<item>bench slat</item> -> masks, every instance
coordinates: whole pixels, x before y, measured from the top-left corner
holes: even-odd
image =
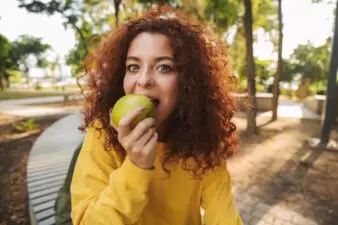
[[[45,189],[42,191],[31,193],[29,193],[30,197],[30,199],[34,199],[48,194],[53,194],[57,192],[58,192],[59,188],[60,187],[55,187],[51,188]]]
[[[62,162],[51,162],[48,164],[42,164],[39,166],[29,168],[26,170],[30,173],[33,173],[39,171],[43,171],[47,169],[61,168],[68,167],[70,162],[66,161],[68,162],[60,161]]]
[[[58,172],[63,173],[68,171],[68,168],[66,167],[62,170],[59,169],[61,168],[56,168],[48,170],[49,171],[43,170],[39,172],[36,172],[28,174],[27,177],[27,182],[29,182],[36,177],[43,176],[50,174],[55,172],[56,173]]]
[[[49,209],[44,210],[35,214],[36,219],[39,223],[39,221],[47,219],[54,216],[55,214],[55,212],[53,208],[49,208]]]
[[[60,175],[62,175],[66,176],[67,172],[67,170],[63,171],[55,171],[43,174],[44,175],[36,176],[32,177],[27,179],[27,182],[30,183],[40,180],[46,179]]]
[[[55,222],[55,217],[54,216],[49,218],[38,222],[38,225],[55,225],[56,221]]]
[[[55,198],[54,200],[51,200],[47,202],[37,205],[32,207],[33,211],[34,213],[35,211],[35,214],[44,210],[54,207],[55,202]]]
[[[31,188],[29,188],[29,193],[32,193],[41,191],[49,188],[60,187],[61,187],[64,181],[65,180],[57,180],[50,183],[43,185],[38,186]]]
[[[30,201],[31,205],[34,206],[39,204],[44,203],[46,202],[57,198],[57,193],[52,194],[48,195],[38,198],[34,199]]]
[[[52,181],[57,181],[64,180],[66,176],[64,174],[60,174],[62,175],[54,176],[49,178],[43,179],[37,181],[31,182],[28,184],[28,187],[29,189],[34,187],[50,183],[54,182]]]

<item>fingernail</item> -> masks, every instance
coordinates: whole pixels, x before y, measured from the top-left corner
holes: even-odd
[[[142,107],[138,108],[138,112],[139,110],[140,112],[144,110],[145,108],[146,107]]]

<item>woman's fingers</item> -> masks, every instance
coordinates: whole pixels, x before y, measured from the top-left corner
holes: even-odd
[[[155,128],[155,122],[154,118],[147,118],[141,121],[137,124],[135,128],[131,126],[133,122],[142,112],[144,108],[140,108],[131,112],[126,115],[120,120],[118,125],[114,124],[110,117],[110,124],[117,130],[118,134],[118,139],[120,143],[126,151],[130,160],[136,165],[141,168],[150,168],[153,166],[156,156],[155,147],[158,139],[158,135]],[[110,112],[111,115],[111,109]]]
[[[139,146],[145,146],[151,138],[155,132],[155,128],[151,128],[147,130],[139,139],[135,144]]]
[[[150,140],[148,141],[144,147],[144,150],[148,152],[147,153],[153,152],[155,148],[156,144],[158,140],[158,136],[157,132],[154,132],[153,135],[152,135]]]
[[[130,136],[129,139],[134,142],[138,141],[142,136],[142,135],[155,125],[155,120],[152,118],[146,118],[137,124],[135,128],[133,129],[129,135]]]
[[[132,111],[127,114],[120,120],[118,126],[117,124],[117,128],[119,136],[123,137],[128,135],[130,133],[131,129],[131,125],[133,121],[137,118],[137,116],[141,114],[144,109],[144,107],[142,107],[137,109],[133,111]]]
[[[136,126],[128,135],[124,136],[120,136],[120,142],[126,150],[130,150],[133,149],[136,151],[138,150],[136,149],[141,149],[143,146],[137,143],[139,139],[143,137],[147,131],[153,127],[155,123],[153,118],[146,118],[137,124]]]
[[[156,157],[156,150],[155,152],[156,144],[158,139],[158,135],[155,131],[148,140],[143,146],[139,146],[139,144],[133,148],[133,150],[128,153],[128,156],[131,161],[137,166],[144,169],[149,169],[153,168]],[[142,140],[148,139],[144,136],[149,134],[148,132],[142,137]]]

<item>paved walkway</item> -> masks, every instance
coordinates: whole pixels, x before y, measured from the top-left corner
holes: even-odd
[[[287,100],[281,99],[283,100],[279,100],[278,111],[278,117],[283,118],[290,118],[309,119],[320,119],[320,116],[309,110],[305,108],[303,104],[301,102],[297,102],[293,100]],[[267,116],[271,117],[272,116],[272,112],[270,111],[268,112],[262,113],[261,116]]]
[[[72,113],[79,111],[77,110],[63,109],[57,108],[38,106],[30,106],[30,104],[40,104],[57,102],[61,102],[64,100],[63,96],[53,96],[51,97],[40,97],[23,99],[11,100],[4,100],[0,101],[0,113],[8,114],[27,117],[34,116],[38,116],[55,114]],[[318,120],[320,119],[320,116],[312,112],[304,107],[302,103],[291,100],[286,100],[282,99],[279,100],[278,113],[278,117],[283,118],[313,119]],[[272,113],[271,111],[266,111],[268,112],[258,113],[258,116],[271,117]],[[244,117],[246,116],[244,112],[237,112],[236,116]],[[81,98],[80,96],[75,98],[77,99]]]
[[[0,101],[0,113],[4,114],[8,114],[16,116],[29,117],[36,116],[53,115],[57,114],[74,113],[78,111],[79,110],[73,109],[65,109],[53,107],[33,106],[30,104],[42,104],[58,102],[63,102],[65,97],[61,96],[53,96],[51,97],[41,97],[21,99],[9,100],[4,100]],[[75,97],[76,100],[80,97]]]
[[[245,193],[236,191],[236,187],[234,187],[234,192],[236,203],[238,209],[244,225],[318,225],[318,223],[312,220],[308,219],[297,213],[282,207],[278,206],[270,206],[262,202],[258,199],[248,195]]]
[[[283,100],[279,100],[278,111],[278,117],[281,118],[289,118],[304,119],[308,119],[321,120],[320,116],[311,111],[304,107],[304,106],[301,102],[297,102],[293,100],[287,100],[281,99]],[[258,112],[258,116],[269,117],[273,116],[272,115],[272,111],[269,111],[265,112]],[[239,112],[235,114],[240,117],[245,117],[247,113],[243,112]]]

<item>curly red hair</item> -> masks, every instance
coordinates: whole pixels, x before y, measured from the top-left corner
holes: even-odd
[[[168,6],[150,8],[142,17],[127,22],[119,27],[103,39],[96,48],[87,55],[84,63],[88,80],[88,92],[85,96],[84,123],[82,129],[86,129],[95,121],[99,121],[101,126],[96,128],[105,132],[105,148],[117,151],[122,158],[126,153],[118,142],[117,133],[109,124],[109,111],[120,97],[124,96],[123,83],[126,56],[129,46],[136,35],[143,32],[160,33],[168,37],[172,46],[177,69],[180,74],[179,87],[180,94],[177,107],[170,119],[169,131],[166,137],[171,147],[165,152],[162,164],[163,169],[170,173],[166,166],[170,162],[183,160],[183,169],[192,171],[195,177],[204,174],[206,170],[221,164],[221,161],[231,156],[237,143],[236,127],[231,121],[235,111],[235,99],[230,93],[236,82],[235,78],[231,73],[228,54],[224,42],[210,33],[202,24],[193,22],[179,11]],[[188,163],[189,159],[194,159],[195,164],[191,167]]]

